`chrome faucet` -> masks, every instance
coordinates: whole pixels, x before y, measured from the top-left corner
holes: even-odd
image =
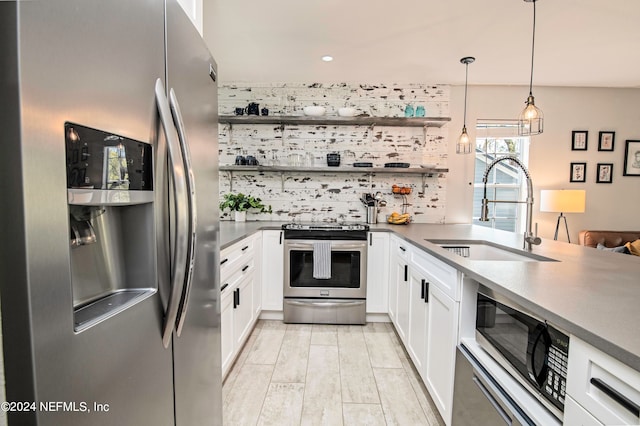
[[[496,159],[488,166],[484,173],[483,178],[484,189],[482,203],[480,221],[489,221],[488,216],[488,202],[499,203],[526,203],[526,230],[524,234],[524,240],[523,249],[532,250],[532,245],[537,245],[541,244],[541,240],[537,235],[537,224],[535,234],[532,233],[532,221],[533,193],[533,184],[528,170],[516,156],[505,156]],[[511,161],[519,166],[525,175],[527,186],[527,201],[487,200],[487,182],[489,173],[494,166],[503,161]]]

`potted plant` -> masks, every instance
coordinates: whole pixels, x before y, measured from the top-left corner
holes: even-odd
[[[235,213],[235,222],[242,222],[246,221],[246,212],[250,209],[258,209],[260,213],[265,212],[272,213],[271,206],[265,206],[260,198],[258,198],[240,193],[236,194],[232,193],[223,194],[223,198],[219,205],[221,210],[228,209]]]

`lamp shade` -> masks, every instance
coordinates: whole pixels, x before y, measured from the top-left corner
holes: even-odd
[[[585,210],[586,194],[586,190],[541,190],[540,197],[540,212],[583,213]]]

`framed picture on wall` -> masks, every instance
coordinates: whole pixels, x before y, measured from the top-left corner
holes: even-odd
[[[580,131],[572,131],[572,150],[577,151],[586,151],[587,149],[588,131],[582,130]]]
[[[586,162],[571,162],[570,182],[586,182]]]
[[[614,146],[615,132],[611,131],[599,131],[599,138],[598,151],[614,151]]]
[[[640,140],[626,140],[625,149],[624,167],[623,174],[625,176],[640,176]]]
[[[613,163],[597,163],[597,170],[596,183],[612,183],[612,175]]]

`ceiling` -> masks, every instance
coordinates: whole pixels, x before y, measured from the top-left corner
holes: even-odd
[[[529,85],[531,54],[533,3],[520,0],[247,0],[204,0],[204,36],[218,63],[220,82],[334,82],[464,84],[465,69],[459,58],[473,55],[477,59],[469,68],[469,84]],[[534,86],[640,87],[640,0],[538,0],[536,4],[536,36]],[[320,57],[327,54],[336,58],[331,62],[322,62]]]

